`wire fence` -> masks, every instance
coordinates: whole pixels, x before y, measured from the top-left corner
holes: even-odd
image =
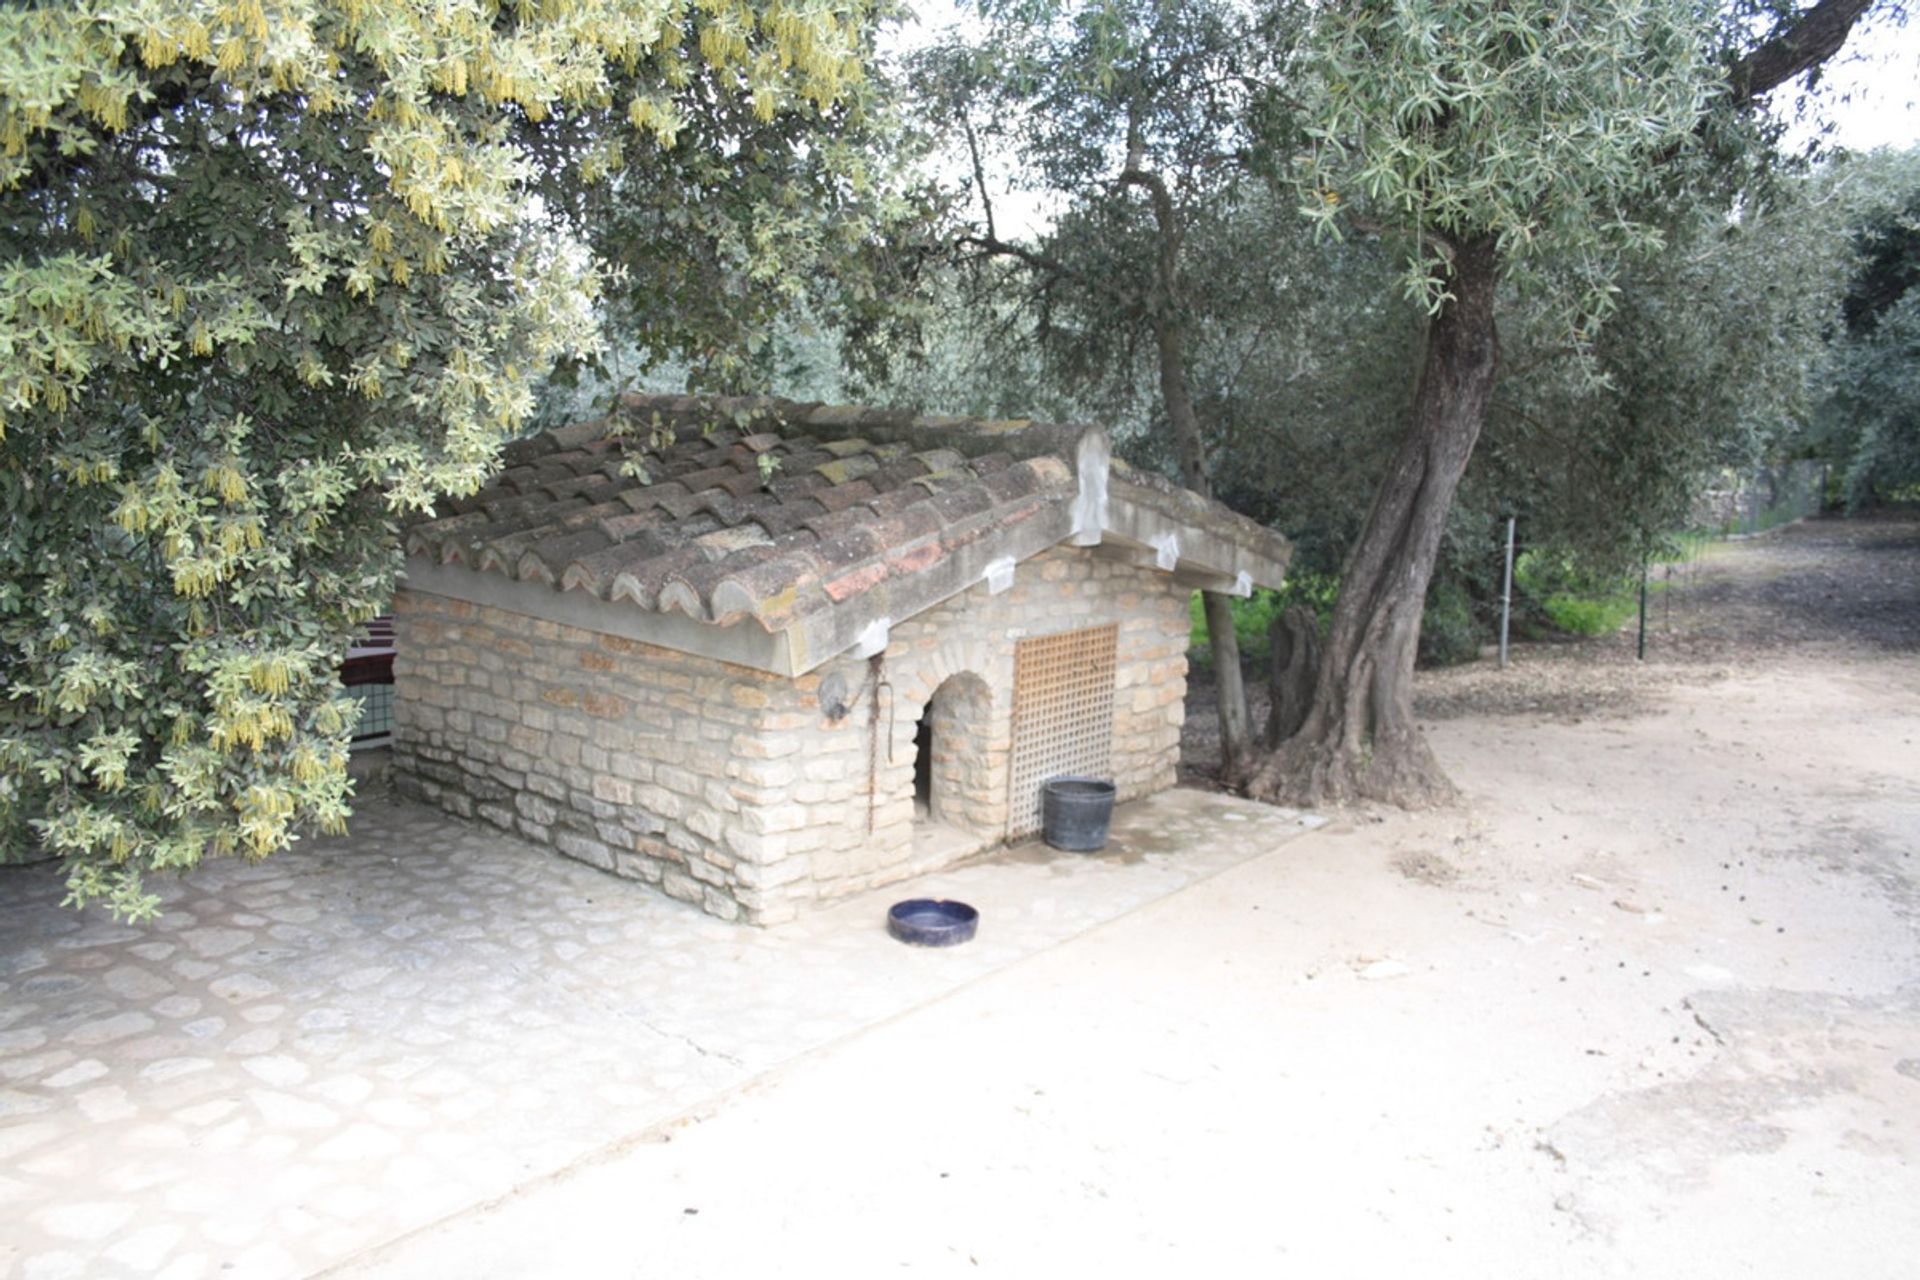
[[[1725,536],[1743,536],[1765,531],[1817,513],[1822,507],[1828,480],[1827,464],[1814,461],[1799,461],[1760,467],[1743,475],[1728,470],[1702,497],[1693,517],[1696,527]]]

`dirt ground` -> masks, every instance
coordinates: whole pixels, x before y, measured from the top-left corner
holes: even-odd
[[[1415,700],[1423,722],[1477,715],[1542,715],[1569,719],[1650,709],[1665,689],[1777,662],[1832,661],[1838,665],[1879,656],[1920,655],[1920,514],[1896,513],[1849,520],[1815,520],[1757,537],[1712,544],[1698,561],[1652,570],[1646,659],[1639,658],[1635,623],[1605,637],[1515,644],[1505,671],[1488,655],[1481,661],[1420,673]],[[1185,785],[1213,787],[1219,779],[1217,695],[1207,670],[1198,667],[1190,680],[1180,774]],[[1249,679],[1251,723],[1264,726],[1268,708],[1264,683]]]
[[[963,1275],[1268,1273],[1324,1277],[1912,1277],[1920,1238],[1920,657],[1920,522],[1808,523],[1711,552],[1657,617],[1648,663],[1634,661],[1631,634],[1580,645],[1524,646],[1504,673],[1488,662],[1421,678],[1421,708],[1438,755],[1467,797],[1459,807],[1423,815],[1356,813],[833,1047],[579,1170],[361,1260],[350,1275],[742,1276],[767,1267],[790,1273]]]

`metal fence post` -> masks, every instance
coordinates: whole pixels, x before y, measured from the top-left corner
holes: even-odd
[[[1509,632],[1514,562],[1515,532],[1515,517],[1508,516],[1505,543],[1505,562],[1499,642],[1499,667],[1504,670],[1508,660]]]
[[[1643,555],[1643,569],[1639,592],[1639,610],[1637,652],[1637,659],[1644,660],[1646,651],[1649,557]]]

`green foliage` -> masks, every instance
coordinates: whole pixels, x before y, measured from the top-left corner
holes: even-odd
[[[1638,576],[1609,569],[1598,571],[1581,563],[1577,555],[1563,549],[1558,551],[1529,551],[1518,557],[1515,567],[1515,594],[1528,600],[1560,631],[1586,636],[1610,635],[1638,611]]]
[[[1251,156],[1261,143],[1246,109],[1261,84],[1281,80],[1293,50],[1284,5],[1259,14],[1221,0],[1112,0],[1045,6],[988,1],[985,31],[958,34],[921,55],[913,67],[922,116],[947,123],[952,164],[968,178],[965,194],[956,193],[948,238],[951,282],[968,311],[927,333],[930,367],[900,373],[908,399],[949,388],[961,403],[994,403],[1023,414],[1050,403],[1098,418],[1147,446],[1130,456],[1155,463],[1168,449],[1156,320],[1188,332],[1237,333],[1244,345],[1258,340],[1260,322],[1239,324],[1250,304],[1269,317],[1284,310],[1266,301],[1285,264],[1266,252],[1258,231],[1298,220],[1248,180]],[[1025,238],[1005,222],[1003,179],[1022,193],[1044,193],[1054,214],[1044,230]],[[1156,184],[1166,197],[1173,234],[1164,238],[1149,193]],[[1167,297],[1169,279],[1181,282],[1178,300]]]
[[[1424,666],[1448,666],[1470,661],[1477,657],[1484,630],[1476,616],[1473,601],[1465,587],[1456,580],[1437,575],[1429,586],[1422,618],[1417,660]]]
[[[1614,633],[1637,613],[1637,596],[1626,592],[1616,592],[1600,597],[1585,597],[1562,593],[1547,596],[1543,604],[1544,610],[1556,626],[1575,635],[1598,636]]]
[[[1808,447],[1834,464],[1850,511],[1895,499],[1920,481],[1920,148],[1833,164],[1827,180],[1849,212],[1853,269],[1844,306],[1844,323],[1835,333],[1821,387],[1819,412],[1807,437]]]
[[[266,856],[309,828],[338,829],[347,814],[346,745],[352,712],[335,672],[352,630],[387,604],[397,566],[396,520],[479,484],[557,358],[588,359],[599,345],[598,300],[664,291],[690,257],[778,293],[852,227],[792,213],[756,239],[757,211],[793,195],[777,157],[811,145],[810,183],[837,171],[852,191],[868,180],[833,142],[858,94],[872,11],[864,4],[578,0],[563,4],[390,4],[351,0],[92,0],[0,10],[0,751],[0,843],[37,846],[66,860],[72,899],[136,917],[153,909],[141,873],[189,867],[206,855]],[[702,223],[697,247],[663,237],[615,273],[581,243],[608,189],[668,212],[722,196],[729,221]],[[729,333],[696,322],[662,341],[726,341]]]
[[[1293,604],[1305,604],[1314,611],[1324,630],[1338,592],[1338,580],[1331,575],[1306,571],[1289,574],[1281,589],[1258,588],[1248,597],[1231,599],[1230,604],[1241,654],[1249,661],[1264,658],[1268,651],[1268,637],[1275,620]],[[1207,666],[1213,659],[1208,643],[1209,635],[1200,594],[1196,592],[1190,597],[1190,660]]]
[[[1304,214],[1330,233],[1349,209],[1400,231],[1406,243],[1405,291],[1436,312],[1446,296],[1448,244],[1491,236],[1509,273],[1560,301],[1566,329],[1578,340],[1614,307],[1616,266],[1625,254],[1659,247],[1659,228],[1635,208],[1635,199],[1658,190],[1656,155],[1689,142],[1712,84],[1701,7],[1686,0],[1634,0],[1569,8],[1558,0],[1368,1],[1321,8],[1314,32],[1313,145],[1300,172]]]
[[[1824,358],[1824,338],[1836,314],[1845,278],[1846,250],[1833,204],[1811,178],[1778,175],[1732,219],[1705,202],[1671,211],[1666,251],[1622,268],[1618,306],[1594,342],[1581,351],[1567,346],[1550,310],[1516,298],[1502,332],[1514,372],[1499,386],[1460,503],[1494,525],[1495,514],[1515,513],[1525,543],[1571,551],[1587,563],[1625,571],[1657,548],[1666,531],[1687,525],[1699,493],[1722,472],[1748,474],[1764,459],[1784,451],[1809,414],[1808,384]]]

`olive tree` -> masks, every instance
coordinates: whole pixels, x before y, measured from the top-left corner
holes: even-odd
[[[1903,152],[1884,152],[1831,165],[1822,178],[1848,220],[1843,236],[1852,260],[1841,325],[1836,326],[1821,383],[1819,408],[1807,444],[1835,465],[1849,509],[1858,511],[1920,487],[1920,149]]]
[[[1356,230],[1388,238],[1403,248],[1406,291],[1426,312],[1423,348],[1404,429],[1345,563],[1340,592],[1304,722],[1260,766],[1248,786],[1253,795],[1303,804],[1366,798],[1413,805],[1452,793],[1413,719],[1412,680],[1424,603],[1453,500],[1481,431],[1502,366],[1497,312],[1504,287],[1534,294],[1549,303],[1567,343],[1586,347],[1613,308],[1623,261],[1660,245],[1660,220],[1648,213],[1668,176],[1696,144],[1712,108],[1745,104],[1833,54],[1866,6],[1865,0],[1823,0],[1804,13],[1788,13],[1763,41],[1729,65],[1714,58],[1723,36],[1691,0],[1624,0],[1620,3],[1352,0],[1320,9],[1312,37],[1313,78],[1300,98],[1315,140],[1299,171],[1306,213],[1329,231]]]
[[[985,323],[1023,321],[1063,390],[1112,407],[1145,392],[1158,448],[1186,488],[1211,497],[1222,480],[1203,419],[1195,368],[1214,331],[1256,299],[1272,304],[1260,260],[1274,212],[1253,175],[1257,130],[1249,109],[1287,69],[1301,10],[1273,6],[1263,13],[1221,0],[1095,0],[1057,5],[982,0],[985,34],[945,44],[919,59],[919,84],[930,114],[949,120],[970,183],[951,246],[971,290],[972,311]],[[1238,768],[1250,762],[1252,748],[1236,638],[1226,594],[1202,593],[1220,694],[1223,753]],[[1059,214],[1037,235],[1007,230],[997,219],[989,172],[1011,161],[1016,181],[1054,198]],[[1240,270],[1218,270],[1225,240],[1235,236]]]

